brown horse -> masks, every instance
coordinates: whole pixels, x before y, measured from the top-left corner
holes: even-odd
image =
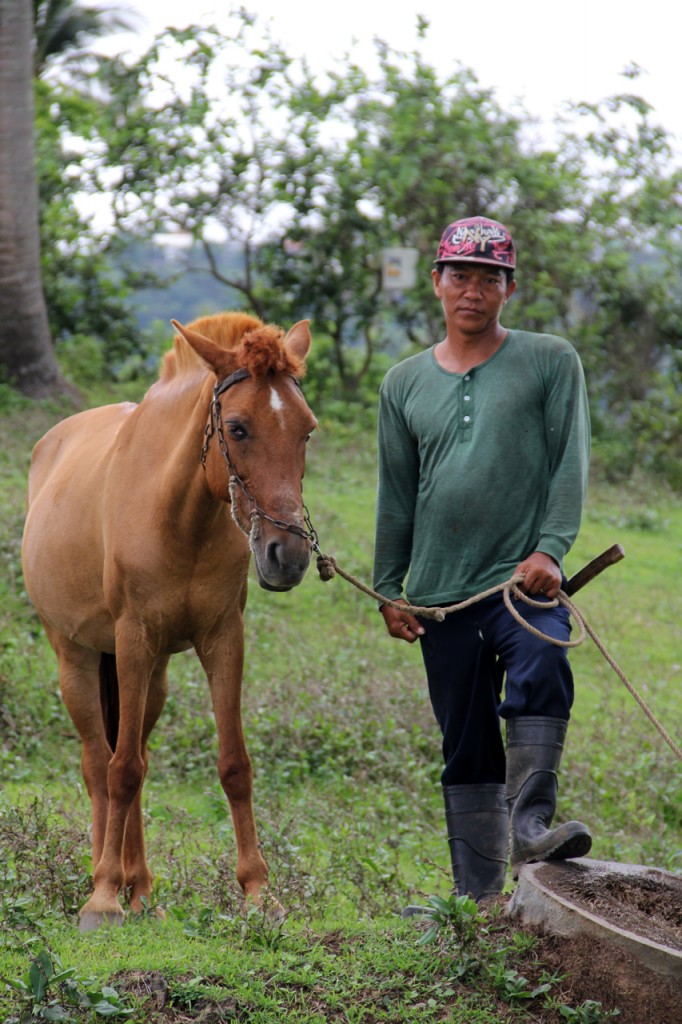
[[[82,770],[92,805],[94,890],[80,913],[81,930],[124,919],[118,893],[128,890],[131,910],[140,912],[153,882],[145,855],[141,795],[148,762],[147,741],[165,703],[169,657],[194,646],[208,678],[219,739],[218,773],[232,813],[238,851],[237,876],[246,896],[258,902],[268,874],[259,849],[252,804],[252,770],[243,737],[240,712],[243,659],[243,618],[251,549],[260,586],[285,592],[302,581],[315,539],[301,496],[306,442],[316,422],[297,385],[311,343],[307,320],[297,324],[286,334],[248,315],[233,313],[202,318],[186,328],[173,321],[178,334],[159,377],[139,405],[128,403],[93,409],[70,417],[50,430],[34,448],[23,548],[25,583],[57,656],[62,696],[82,740]],[[106,678],[118,680],[113,695],[107,700]]]

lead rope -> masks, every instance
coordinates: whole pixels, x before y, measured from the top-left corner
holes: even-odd
[[[419,617],[442,622],[448,614],[462,610],[492,595],[501,592],[507,609],[518,622],[533,635],[557,646],[571,648],[580,646],[589,634],[598,649],[652,724],[674,753],[678,760],[682,761],[682,750],[672,738],[608,651],[597,634],[572,601],[562,590],[553,601],[535,601],[517,587],[524,579],[524,574],[517,575],[464,601],[442,607],[427,607],[400,603],[386,598],[341,568],[332,556],[322,554],[318,548],[319,556],[317,562],[318,573],[325,582],[338,575],[367,595],[381,603]],[[564,641],[548,636],[529,623],[513,605],[512,595],[533,607],[551,608],[563,605],[575,621],[579,630],[579,636],[572,640]]]

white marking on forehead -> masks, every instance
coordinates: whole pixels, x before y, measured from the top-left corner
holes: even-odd
[[[271,407],[274,411],[281,414],[284,407],[283,402],[280,396],[274,387],[271,387],[270,401]]]

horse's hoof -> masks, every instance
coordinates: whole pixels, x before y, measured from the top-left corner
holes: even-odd
[[[79,924],[79,929],[82,933],[93,931],[103,926],[113,927],[123,925],[124,916],[122,912],[99,912],[87,911],[81,912]]]
[[[285,909],[270,891],[266,889],[262,889],[257,896],[254,894],[247,895],[245,900],[247,912],[251,910],[256,910],[263,914],[265,918],[274,923],[281,923],[286,919],[287,913]]]

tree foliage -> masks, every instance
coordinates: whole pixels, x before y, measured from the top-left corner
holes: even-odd
[[[95,231],[79,203],[93,186],[86,169],[97,152],[107,148],[99,131],[104,96],[93,81],[107,60],[93,55],[86,47],[97,37],[133,27],[130,15],[115,7],[91,7],[69,0],[34,0],[34,59],[37,154],[40,213],[41,270],[51,332],[57,350],[75,382],[92,380],[99,374],[109,374],[141,346],[140,334],[129,298],[133,277],[115,266],[120,239]]]
[[[284,323],[308,315],[324,340],[312,377],[319,396],[348,401],[376,382],[384,361],[439,339],[443,326],[429,280],[434,251],[443,226],[459,216],[483,213],[508,223],[518,244],[519,288],[506,312],[506,325],[565,334],[579,347],[588,375],[597,436],[635,427],[643,407],[663,386],[671,411],[682,403],[673,367],[682,332],[680,195],[682,176],[668,137],[645,102],[631,90],[592,106],[577,104],[552,145],[531,140],[523,111],[508,112],[465,66],[443,77],[417,51],[402,55],[378,40],[371,72],[348,56],[324,75],[314,74],[304,60],[294,60],[242,9],[224,35],[212,28],[164,32],[140,59],[114,58],[101,63],[80,99],[53,82],[39,124],[43,237],[49,241],[54,278],[44,266],[53,320],[59,336],[86,332],[87,323],[107,340],[106,363],[135,343],[122,306],[126,282],[111,273],[108,248],[164,232],[187,234],[202,257],[195,270],[211,275],[257,315]],[[418,283],[397,296],[381,289],[381,250],[398,244],[418,251]],[[105,237],[93,235],[74,215],[77,195],[86,191],[109,199],[112,227]],[[240,246],[242,261],[223,263],[224,242]],[[72,289],[59,288],[71,269]],[[66,152],[79,139],[80,157]],[[422,18],[417,30],[424,36],[429,27]],[[627,72],[633,89],[639,69]]]
[[[33,0],[34,32],[33,57],[34,77],[40,77],[58,60],[73,58],[83,59],[83,45],[113,31],[130,29],[132,25],[130,14],[113,7],[107,8],[83,5],[72,0]]]
[[[134,232],[187,231],[203,247],[206,271],[236,290],[257,314],[276,318],[307,314],[331,340],[332,364],[346,396],[356,392],[377,351],[431,343],[440,336],[440,313],[432,295],[429,273],[437,236],[449,219],[482,212],[508,222],[519,245],[520,287],[510,311],[510,323],[569,335],[579,347],[606,403],[613,407],[641,399],[660,360],[679,337],[679,169],[675,170],[668,137],[653,121],[649,107],[634,95],[624,94],[596,107],[580,106],[556,148],[528,143],[522,116],[507,113],[466,67],[443,78],[417,53],[400,55],[379,41],[376,45],[377,70],[371,75],[348,57],[340,68],[320,77],[255,30],[253,18],[241,13],[228,39],[211,29],[166,33],[135,65],[114,61],[102,71],[109,100],[103,132],[107,144],[106,173],[115,173],[112,201],[117,227]],[[380,251],[391,244],[417,248],[419,261],[418,285],[395,300],[381,291]],[[244,251],[242,273],[222,271],[213,238],[217,228]],[[623,112],[630,114],[630,127],[622,127]]]
[[[640,97],[624,93],[595,106],[579,105],[574,129],[566,135],[565,146],[590,165],[591,175],[585,182],[583,202],[591,235],[588,265],[580,283],[581,301],[574,332],[603,404],[612,414],[620,416],[647,396],[654,377],[682,342],[682,168],[676,165],[669,136],[654,123],[652,110]],[[613,127],[612,115],[627,116],[631,126],[628,131]]]
[[[37,162],[39,187],[42,278],[51,330],[58,354],[67,346],[73,346],[73,338],[96,338],[101,348],[100,370],[115,368],[140,345],[139,331],[130,302],[130,290],[125,273],[117,270],[114,263],[118,239],[104,237],[92,230],[78,205],[82,184],[81,165],[87,158],[83,151],[83,143],[97,138],[98,103],[72,90],[57,88],[40,80],[36,85]]]

